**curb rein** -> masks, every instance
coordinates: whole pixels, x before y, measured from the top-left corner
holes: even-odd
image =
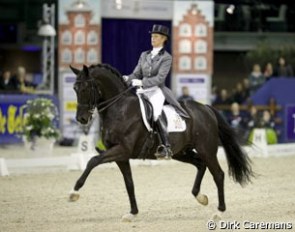
[[[96,106],[97,108],[98,114],[104,111],[118,101],[122,96],[133,88],[133,86],[128,87],[127,89],[115,96],[109,99],[98,104],[97,91],[94,83],[95,81],[92,77],[91,79],[85,80],[78,80],[75,82],[90,82],[91,84],[91,102],[88,104],[84,104],[78,103],[78,106],[82,107],[86,108],[85,107],[89,108],[89,112],[93,113],[93,112]],[[101,95],[100,90],[98,95]]]

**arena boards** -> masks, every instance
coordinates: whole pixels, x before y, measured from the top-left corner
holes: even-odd
[[[36,157],[32,158],[12,159],[8,159],[0,158],[0,176],[5,176],[11,174],[31,173],[48,171],[59,170],[83,170],[85,167],[88,161],[92,156],[97,155],[93,152],[85,153],[77,152],[63,156],[55,156],[38,158]],[[278,157],[295,155],[295,143],[287,143],[289,144],[284,144],[268,145],[266,148],[266,154],[258,145],[248,146],[244,146],[244,148],[249,154],[250,158],[257,157],[261,157],[265,158],[270,157]],[[176,161],[171,160],[169,161],[145,160],[131,160],[131,166],[145,166],[166,165],[170,165],[175,163]],[[225,154],[223,148],[219,146],[218,153],[218,159],[225,159]],[[99,166],[98,168],[116,168],[115,163],[110,163]]]

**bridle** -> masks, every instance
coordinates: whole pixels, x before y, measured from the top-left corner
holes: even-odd
[[[96,106],[99,114],[105,110],[121,99],[121,97],[133,88],[135,87],[131,86],[127,88],[127,89],[115,96],[109,99],[102,102],[98,103],[99,97],[97,96],[101,96],[101,92],[97,93],[97,89],[95,87],[95,82],[94,78],[90,78],[92,79],[82,80],[76,80],[76,83],[83,82],[89,82],[91,87],[90,92],[91,99],[89,103],[87,104],[82,104],[78,102],[78,104],[77,105],[82,108],[87,108],[90,113],[93,113]]]
[[[77,106],[81,108],[85,108],[88,109],[89,112],[92,113],[94,112],[94,110],[98,103],[98,96],[102,95],[100,94],[102,93],[97,94],[97,93],[94,82],[95,81],[92,77],[91,79],[83,80],[76,80],[76,83],[80,83],[89,82],[91,87],[90,92],[90,102],[86,104],[83,104],[78,102],[77,105]]]

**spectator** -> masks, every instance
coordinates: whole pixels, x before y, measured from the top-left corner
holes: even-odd
[[[253,67],[252,71],[249,77],[249,81],[250,93],[251,96],[264,84],[265,80],[265,79],[261,71],[261,68],[259,64],[254,64]]]
[[[243,88],[244,94],[246,101],[250,96],[250,87],[249,80],[248,78],[244,78],[243,81]]]
[[[260,117],[257,111],[257,110],[256,106],[252,105],[254,106],[251,106],[249,114],[247,120],[247,130],[250,131],[254,128],[259,126],[260,124]]]
[[[189,92],[189,88],[187,86],[183,86],[182,89],[182,94],[178,99],[178,101],[185,101],[192,100],[192,101],[194,100],[192,96],[191,96]]]
[[[227,105],[231,104],[231,101],[228,95],[228,93],[226,89],[222,89],[220,93],[220,95],[219,93],[214,103],[214,105]]]
[[[246,99],[246,94],[244,90],[243,89],[243,85],[240,83],[238,83],[235,90],[233,97],[233,101],[238,103],[239,104],[243,103]]]
[[[264,128],[273,129],[275,128],[275,123],[272,117],[271,116],[270,112],[268,110],[264,110],[266,111],[263,111],[263,113],[262,117],[260,121],[260,127]]]
[[[0,90],[3,91],[10,91],[12,92],[16,90],[17,89],[16,87],[16,83],[14,79],[12,78],[11,73],[11,72],[7,70],[8,71],[4,71],[3,75],[0,80]]]
[[[287,64],[286,63],[285,59],[284,57],[280,57],[278,61],[278,64],[275,70],[274,75],[276,77],[293,77],[294,75],[293,69],[291,65]]]
[[[246,140],[248,140],[250,135],[253,130],[253,129],[258,127],[260,123],[260,115],[258,113],[256,106],[252,105],[247,113],[246,117],[245,118],[245,124],[246,130],[244,135]]]
[[[263,75],[264,75],[265,79],[265,81],[266,81],[270,80],[273,76],[274,72],[273,74],[273,67],[271,63],[270,62],[266,64]]]
[[[242,141],[245,140],[245,120],[242,116],[240,112],[240,106],[238,103],[234,102],[231,106],[231,111],[228,117],[228,122],[233,129],[234,129],[237,134],[239,139],[240,139],[240,142],[244,142]]]
[[[35,86],[30,82],[29,83],[26,79],[26,71],[24,67],[20,66],[19,66],[17,70],[16,80],[17,90],[21,92],[22,93],[33,93],[34,91]]]
[[[210,100],[211,104],[212,104],[216,101],[217,97],[217,90],[218,92],[217,86],[213,84],[212,86]]]
[[[233,127],[231,128],[236,128],[240,126],[241,126],[242,121],[242,117],[240,113],[240,109],[239,109],[240,107],[238,103],[234,102],[235,103],[232,103],[231,107],[231,111],[229,116],[228,119],[229,124]]]

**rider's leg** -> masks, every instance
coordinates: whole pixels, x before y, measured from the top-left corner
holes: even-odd
[[[164,158],[169,159],[171,158],[173,154],[171,150],[171,146],[168,139],[168,134],[167,127],[164,120],[162,116],[159,116],[158,120],[156,121],[157,129],[159,133],[162,142],[162,146],[158,148],[158,158]]]
[[[159,88],[158,88],[150,92],[145,93],[153,107],[153,118],[157,125],[157,129],[159,133],[161,141],[161,143],[165,146],[161,146],[161,147],[158,151],[158,158],[171,158],[172,154],[170,147],[170,144],[168,140],[168,136],[167,127],[164,121],[161,117],[160,115],[162,114],[163,106],[165,101],[165,97],[161,89]]]

